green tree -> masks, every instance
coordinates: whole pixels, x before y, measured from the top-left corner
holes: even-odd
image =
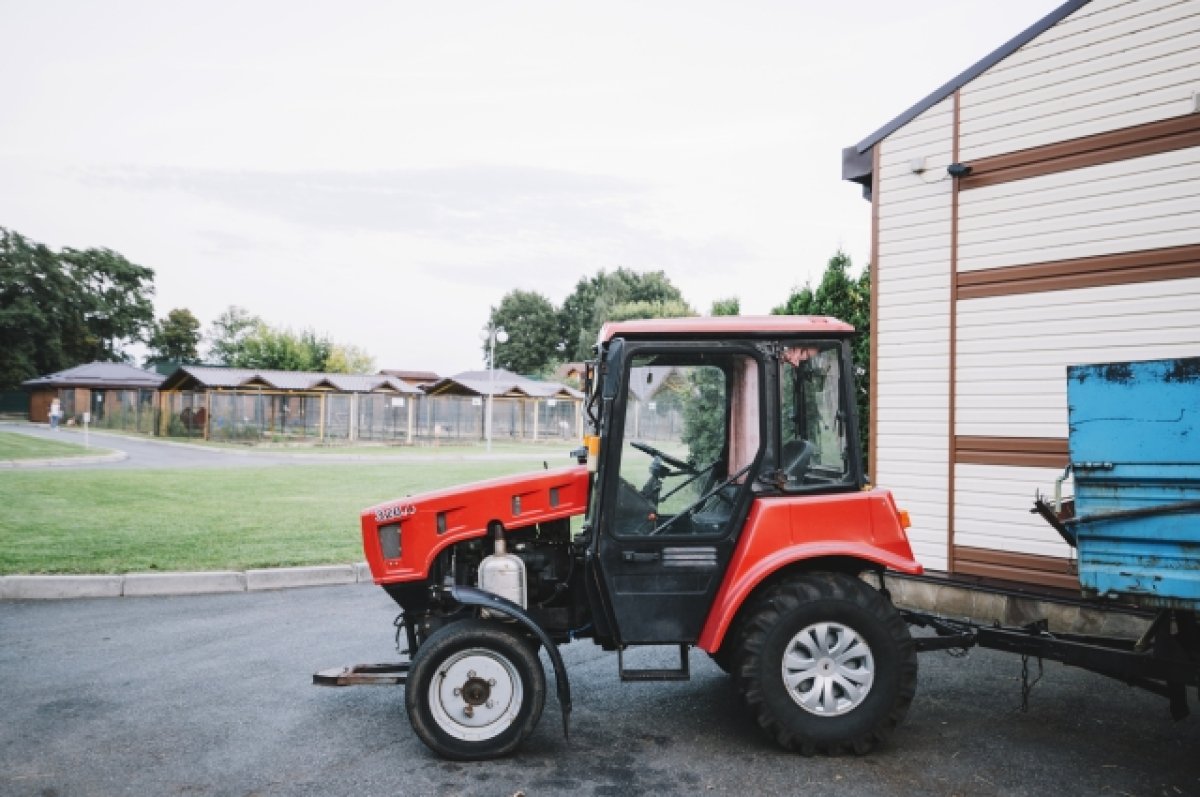
[[[713,301],[710,313],[711,316],[736,316],[740,314],[740,300],[736,297],[727,297],[729,298],[719,299]]]
[[[235,367],[287,371],[323,371],[334,344],[326,337],[320,337],[309,328],[297,333],[290,329],[272,327],[261,321],[240,340],[240,347],[229,364]]]
[[[233,366],[241,354],[245,339],[263,323],[261,319],[244,308],[232,304],[214,320],[208,333],[209,347],[209,360],[221,365]]]
[[[169,311],[167,315],[156,322],[148,342],[150,353],[145,362],[149,366],[164,363],[195,364],[199,362],[200,322],[192,312],[185,308],[177,308]]]
[[[145,340],[154,322],[152,297],[154,270],[132,263],[118,253],[108,249],[75,250],[65,247],[58,257],[74,283],[80,290],[73,323],[66,328],[77,333],[67,343],[77,363],[93,360],[123,361],[128,359],[123,348],[133,342]]]
[[[326,334],[321,334],[308,327],[297,332],[289,328],[273,327],[239,307],[230,307],[213,325],[212,356],[225,365],[233,367],[270,370],[327,372],[334,373],[362,373],[374,370],[373,359],[362,349],[353,345],[336,343]]]
[[[663,301],[633,301],[617,304],[608,309],[604,320],[613,322],[643,319],[689,317],[697,315],[695,311],[687,302],[680,300],[667,300]]]
[[[507,334],[506,342],[497,341],[495,351],[496,367],[527,375],[543,372],[561,357],[558,318],[552,303],[540,293],[516,289],[505,295],[498,306],[492,307],[484,334],[495,328],[503,328]],[[490,339],[485,339],[482,345],[485,364],[490,354]]]
[[[725,424],[724,377],[716,368],[694,369],[689,374],[689,390],[683,405],[683,418],[684,426],[682,438],[688,446],[693,462],[702,468],[720,457],[725,443]],[[737,316],[740,310],[740,302],[736,297],[714,300],[710,314],[714,316]]]
[[[369,373],[375,370],[374,359],[364,350],[359,347],[349,344],[334,344],[323,370],[333,373],[360,374]]]
[[[719,459],[725,445],[725,376],[715,367],[694,368],[688,373],[689,391],[683,403],[683,427],[682,440],[687,444],[691,461],[697,467],[706,467]]]
[[[126,360],[125,345],[144,338],[153,320],[153,270],[135,264],[110,249],[54,250],[0,227],[0,389],[10,389],[29,378],[95,360]]]
[[[17,233],[0,229],[0,389],[12,389],[27,379],[67,367],[68,363],[63,348],[61,327],[67,316],[61,300],[73,292],[73,287],[53,252],[43,245],[26,239]]]
[[[852,265],[850,257],[839,250],[829,261],[820,283],[814,291],[809,285],[794,290],[785,302],[771,311],[775,314],[810,315],[832,316],[853,325],[858,333],[851,345],[856,381],[856,401],[862,447],[862,460],[865,468],[869,467],[867,460],[870,424],[870,301],[871,283],[870,266],[865,267],[857,278],[851,276]]]
[[[619,268],[611,272],[602,270],[592,277],[580,279],[572,293],[566,297],[559,311],[559,326],[564,358],[574,360],[584,360],[590,358],[600,328],[606,321],[653,317],[670,317],[696,314],[687,304],[678,288],[674,286],[662,271],[638,273],[626,268]]]

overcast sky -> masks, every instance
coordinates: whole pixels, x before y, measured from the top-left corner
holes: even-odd
[[[54,247],[108,247],[156,271],[156,313],[186,306],[207,326],[229,304],[241,305],[275,326],[307,327],[368,350],[380,368],[427,369],[446,374],[482,366],[479,335],[491,307],[511,288],[540,291],[557,305],[581,277],[603,268],[662,269],[701,313],[717,298],[738,296],[745,314],[766,313],[795,287],[817,277],[839,246],[860,266],[869,255],[869,206],[855,185],[840,181],[840,153],[1054,8],[1060,0],[859,0],[855,2],[502,2],[298,2],[294,0],[175,2],[0,0],[0,225]]]

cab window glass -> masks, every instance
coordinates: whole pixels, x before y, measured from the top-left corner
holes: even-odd
[[[811,485],[827,486],[848,481],[850,476],[846,431],[845,400],[841,364],[841,347],[834,343],[785,347],[780,360],[780,456],[779,469],[784,477],[785,489],[801,489]]]
[[[723,535],[737,495],[759,450],[759,385],[757,361],[745,355],[654,355],[633,357],[628,376],[623,439],[614,530],[619,535]]]

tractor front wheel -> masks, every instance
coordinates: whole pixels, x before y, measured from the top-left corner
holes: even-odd
[[[902,720],[915,693],[917,673],[916,648],[902,618],[889,601],[863,581],[840,573],[809,573],[776,585],[757,605],[747,622],[734,673],[740,690],[759,725],[784,747],[804,754],[852,752],[863,755],[882,741]]]
[[[413,657],[406,689],[406,709],[415,732],[428,747],[445,758],[460,760],[482,760],[509,754],[530,734],[540,718],[545,698],[546,680],[536,649],[507,625],[497,621],[463,620],[438,629],[420,646]]]

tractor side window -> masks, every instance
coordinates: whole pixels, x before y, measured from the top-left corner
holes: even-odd
[[[723,535],[734,501],[759,448],[758,362],[744,355],[656,355],[635,356],[629,371],[614,532],[620,535]]]
[[[780,388],[780,454],[779,469],[785,475],[785,489],[800,489],[814,485],[825,487],[849,481],[850,473],[846,433],[847,425],[844,413],[845,400],[841,366],[841,348],[836,345],[815,344],[786,348],[781,359]]]

